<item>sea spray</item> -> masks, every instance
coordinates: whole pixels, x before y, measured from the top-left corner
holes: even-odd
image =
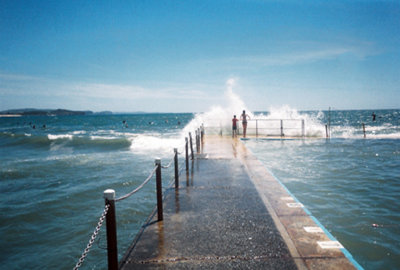
[[[202,125],[206,128],[206,132],[210,134],[221,134],[219,133],[227,134],[231,132],[232,119],[235,114],[239,119],[243,110],[246,110],[247,113],[252,119],[254,115],[247,108],[247,107],[243,101],[238,95],[233,92],[233,89],[237,82],[237,79],[233,78],[229,78],[226,83],[226,91],[224,92],[224,96],[226,101],[225,104],[212,106],[210,110],[204,113],[196,114],[193,120],[184,128],[183,132],[184,134]]]
[[[172,157],[173,149],[182,147],[184,143],[184,139],[178,137],[173,137],[163,136],[163,134],[154,134],[152,135],[139,135],[133,139],[130,148],[133,153],[141,155],[147,155],[152,154],[153,156],[164,157]]]
[[[191,122],[183,129],[182,133],[185,134],[204,124],[207,134],[231,134],[231,121],[234,115],[239,119],[244,109],[251,119],[248,122],[248,134],[253,135],[257,134],[262,135],[281,135],[281,120],[285,121],[284,125],[285,131],[285,135],[296,136],[303,136],[302,123],[304,119],[305,129],[305,136],[314,137],[322,137],[324,133],[324,126],[318,117],[311,114],[301,113],[294,109],[286,105],[278,108],[271,108],[268,113],[260,113],[256,114],[249,110],[243,100],[234,92],[234,88],[237,82],[236,78],[229,78],[226,83],[226,90],[224,94],[226,102],[226,104],[213,106],[210,110],[204,113],[197,114]],[[240,124],[239,131],[241,126]]]
[[[302,126],[304,122],[304,135],[307,137],[322,137],[324,133],[325,128],[320,119],[321,114],[317,112],[317,114],[301,112],[287,105],[284,105],[280,107],[273,107],[269,108],[268,112],[256,114],[255,117],[258,121],[258,127],[261,131],[264,129],[273,134],[280,130],[282,124],[285,135],[294,136],[302,136],[303,134]],[[281,124],[281,120],[283,121]]]

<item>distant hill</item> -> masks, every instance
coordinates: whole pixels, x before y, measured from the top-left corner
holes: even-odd
[[[111,115],[114,113],[110,111],[102,111],[100,112],[96,112],[93,114],[100,115]]]
[[[90,115],[94,113],[91,111],[77,111],[62,109],[55,109],[57,110],[51,109],[40,109],[26,108],[24,109],[17,109],[1,111],[0,114],[6,115],[9,114],[25,115],[50,116],[71,115]]]

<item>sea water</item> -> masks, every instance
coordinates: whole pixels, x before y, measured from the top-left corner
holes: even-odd
[[[245,105],[231,92],[228,106],[217,106],[202,114],[137,114],[0,118],[0,212],[0,264],[2,269],[72,269],[84,250],[104,208],[103,191],[109,188],[115,189],[117,198],[138,187],[154,167],[154,158],[160,157],[164,165],[171,160],[175,146],[182,152],[185,136],[203,123],[206,128],[206,134],[216,133],[230,134],[231,117],[234,113],[239,116]],[[265,140],[260,137],[245,141],[246,145],[290,191],[346,248],[365,269],[400,269],[400,205],[399,201],[400,187],[400,110],[376,110],[376,122],[371,119],[372,111],[321,111],[301,112],[284,106],[264,112],[255,113],[247,110],[252,119],[265,119],[260,127],[265,127],[274,119],[304,119],[306,139],[301,138],[301,126],[296,125],[285,131],[292,139]],[[150,182],[144,189],[127,199],[116,204],[119,258],[123,254],[156,204],[154,182]],[[103,226],[81,269],[106,269],[107,261],[105,231]],[[164,170],[163,186],[166,190],[173,174],[172,170]],[[249,123],[249,133],[255,134],[254,121]],[[326,128],[329,123],[330,138],[326,140]],[[366,126],[366,139],[363,134],[362,123]],[[272,124],[279,134],[281,128]]]
[[[184,128],[193,117],[193,113],[187,114],[153,114],[119,115],[10,117],[0,118],[0,247],[0,269],[73,269],[88,242],[96,226],[104,207],[103,191],[110,188],[115,190],[117,198],[138,187],[154,168],[154,160],[160,157],[166,166],[173,156],[173,148],[183,146],[184,139],[181,135]],[[153,181],[132,197],[117,203],[117,213],[119,252],[121,257],[155,206],[155,185]],[[106,269],[107,263],[105,230],[104,225],[81,269]],[[163,170],[164,189],[168,187],[172,174],[172,170]]]

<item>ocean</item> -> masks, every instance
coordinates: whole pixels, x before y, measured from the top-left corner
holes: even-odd
[[[173,156],[173,148],[177,147],[181,153],[188,132],[204,123],[206,134],[230,134],[231,119],[234,112],[239,116],[244,105],[234,96],[230,105],[223,107],[217,106],[204,113],[156,114],[124,114],[77,116],[48,116],[0,117],[0,124],[0,212],[0,264],[2,269],[70,269],[74,267],[86,246],[104,208],[103,190],[110,188],[115,189],[117,198],[138,187],[153,169],[155,158],[161,157],[163,164],[169,163]],[[346,248],[365,269],[400,269],[400,110],[376,110],[376,121],[372,121],[372,111],[352,110],[300,111],[284,106],[267,112],[248,112],[252,120],[249,124],[250,139],[243,142],[290,191]],[[143,190],[116,205],[119,256],[121,257],[155,206],[155,184],[151,181]],[[80,269],[107,269],[105,228],[104,226]],[[265,135],[280,135],[280,119],[284,119],[285,138],[265,139]],[[173,170],[164,170],[163,187],[167,189],[172,178]],[[329,126],[330,139],[326,139],[325,125]],[[365,139],[361,123],[365,124],[366,135]],[[301,119],[304,119],[304,132],[302,128]]]

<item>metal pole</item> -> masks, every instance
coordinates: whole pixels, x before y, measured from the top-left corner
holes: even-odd
[[[281,137],[285,136],[284,135],[283,130],[283,120],[280,120],[281,128]]]
[[[191,159],[194,160],[193,145],[191,132],[189,132],[190,147],[191,151]]]
[[[201,127],[201,142],[203,145],[204,141],[204,124],[202,124]]]
[[[198,154],[199,152],[199,147],[198,134],[198,130],[195,130],[195,136],[196,150]]]
[[[200,136],[201,131],[200,133],[200,128],[198,128],[197,137],[198,135],[198,147],[197,152],[199,153],[201,149],[201,143],[200,139],[201,135]]]
[[[158,219],[158,221],[162,221],[163,219],[163,213],[162,194],[162,187],[161,168],[161,160],[160,158],[156,158],[155,161],[155,165],[157,166],[156,173],[156,182],[157,200]]]
[[[328,129],[328,125],[325,125],[326,133],[326,138],[329,138]]]
[[[179,188],[179,170],[178,165],[179,167],[178,162],[178,149],[176,148],[174,148],[174,153],[175,153],[174,157],[175,177],[175,187],[176,189]]]
[[[300,120],[302,121],[302,137],[305,137],[305,123],[304,119]]]
[[[103,196],[105,200],[105,205],[110,205],[106,217],[106,225],[107,243],[108,265],[109,270],[118,270],[118,262],[117,239],[117,231],[116,227],[115,208],[115,191],[111,189],[104,190]]]
[[[189,169],[189,164],[188,149],[188,139],[189,138],[185,137],[185,152],[186,166],[186,170],[188,173]]]
[[[329,136],[327,137],[330,137],[331,133],[331,107],[329,107],[329,115],[328,124],[328,128]]]
[[[366,138],[366,134],[365,125],[366,124],[362,123],[363,131],[364,138]]]

